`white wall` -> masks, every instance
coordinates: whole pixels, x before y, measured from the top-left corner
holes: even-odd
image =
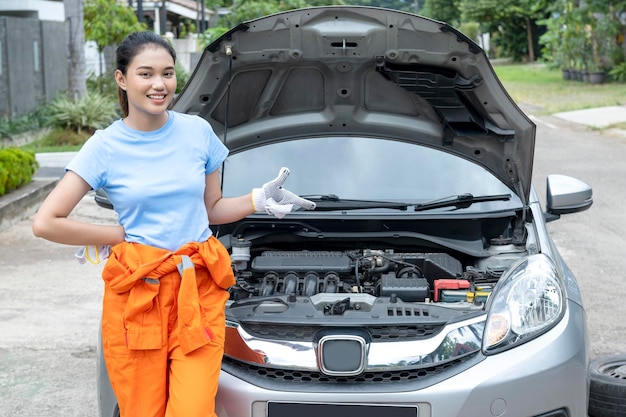
[[[86,72],[88,76],[92,73],[99,77],[100,73],[100,64],[98,51],[96,43],[93,41],[88,41],[85,45],[84,51],[85,57],[85,62]]]
[[[65,21],[64,5],[62,0],[58,1],[42,0],[0,0],[0,10],[11,13],[22,14],[27,14],[31,13],[39,18],[39,20],[52,21]]]

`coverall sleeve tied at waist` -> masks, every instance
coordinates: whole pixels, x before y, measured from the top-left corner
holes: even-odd
[[[214,236],[207,241],[188,243],[174,252],[141,244],[124,242],[113,247],[102,273],[105,283],[109,290],[119,294],[129,292],[123,315],[126,342],[129,349],[160,349],[163,344],[163,327],[168,323],[163,323],[158,309],[153,307],[160,289],[159,280],[170,274],[174,274],[180,277],[181,281],[177,300],[178,306],[179,339],[182,350],[186,354],[208,343],[214,337],[210,327],[211,318],[203,314],[198,288],[199,280],[209,278],[215,285],[209,286],[210,293],[203,296],[203,302],[210,304],[210,308],[222,315],[228,296],[226,289],[235,283],[228,252]]]

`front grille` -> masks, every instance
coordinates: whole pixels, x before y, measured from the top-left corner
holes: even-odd
[[[246,323],[241,325],[244,330],[252,336],[263,339],[278,340],[285,340],[301,342],[308,342],[313,341],[314,336],[323,326],[289,325],[262,323]],[[373,341],[392,341],[401,340],[405,341],[420,340],[432,337],[438,333],[443,329],[444,325],[440,324],[430,324],[387,325],[383,325],[359,327],[369,333]],[[328,328],[328,325],[322,328]]]
[[[476,352],[445,363],[417,369],[403,370],[394,370],[375,372],[367,372],[354,376],[329,376],[318,372],[270,368],[241,362],[229,357],[223,357],[223,364],[227,366],[229,372],[243,379],[258,377],[283,382],[299,382],[329,384],[377,384],[384,383],[388,384],[413,382],[422,379],[436,376],[445,371],[469,361],[479,354]]]

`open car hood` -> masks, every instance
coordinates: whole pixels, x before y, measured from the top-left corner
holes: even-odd
[[[356,6],[332,6],[294,10],[260,18],[239,25],[208,46],[203,53],[189,81],[174,103],[173,110],[199,115],[208,120],[232,153],[264,143],[310,136],[331,135],[375,136],[414,142],[459,155],[483,166],[504,182],[526,203],[530,192],[535,134],[535,126],[510,98],[497,78],[483,50],[464,35],[447,24],[400,11]]]

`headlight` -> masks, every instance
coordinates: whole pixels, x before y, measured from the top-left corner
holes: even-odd
[[[563,315],[565,307],[565,298],[563,281],[554,264],[548,257],[542,254],[537,254],[517,261],[504,273],[491,295],[488,306],[488,314],[483,341],[483,350],[485,354],[495,353],[515,346],[533,339],[555,325]]]

